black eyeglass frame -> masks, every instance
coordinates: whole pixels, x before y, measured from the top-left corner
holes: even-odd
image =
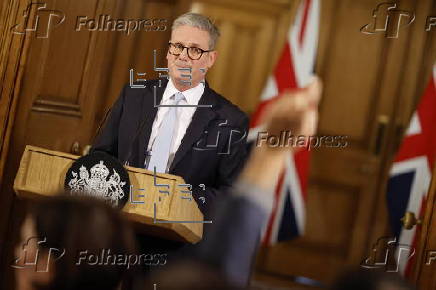
[[[201,58],[203,54],[209,52],[214,51],[213,49],[211,50],[204,50],[200,48],[196,47],[189,47],[185,46],[180,43],[175,43],[169,42],[168,45],[168,52],[173,55],[178,56],[183,53],[183,52],[185,48],[187,49],[187,53],[188,57],[192,60],[197,60]],[[190,56],[189,49],[191,48],[195,48],[200,50],[201,52],[199,57],[195,59]],[[177,44],[182,46],[180,47],[183,47],[182,51],[178,54],[171,53],[170,50],[171,46],[173,46]]]

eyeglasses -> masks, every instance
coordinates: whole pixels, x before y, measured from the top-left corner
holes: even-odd
[[[200,59],[203,54],[203,53],[212,51],[214,50],[204,50],[200,48],[196,47],[187,47],[183,45],[180,43],[173,43],[169,42],[169,53],[178,56],[182,53],[185,48],[187,49],[187,53],[189,58],[192,60],[196,60]]]

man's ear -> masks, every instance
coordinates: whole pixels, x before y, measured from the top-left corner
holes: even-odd
[[[214,64],[218,56],[218,52],[215,50],[208,53],[208,69],[210,69]]]

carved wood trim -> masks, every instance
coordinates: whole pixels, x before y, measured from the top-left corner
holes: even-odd
[[[0,25],[5,28],[4,33],[0,35],[0,79],[3,85],[0,95],[0,186],[2,183],[2,178],[7,156],[9,143],[15,116],[18,94],[20,90],[21,81],[27,57],[27,52],[29,48],[30,40],[29,35],[17,35],[10,33],[10,29],[17,21],[31,1],[13,1],[8,3],[6,8],[2,9],[3,12],[0,16]],[[30,15],[29,20],[30,22],[35,15]]]
[[[63,115],[77,117],[81,119],[82,115],[79,104],[74,104],[56,101],[49,100],[45,98],[38,97],[33,104],[32,111],[47,113],[51,113]]]
[[[3,188],[3,178],[5,174],[5,166],[8,157],[10,140],[14,123],[18,100],[24,68],[27,58],[27,53],[31,41],[29,35],[18,35],[10,33],[10,27],[17,23],[18,19],[31,1],[23,0],[5,2],[0,15],[0,27],[4,28],[3,32],[0,36],[0,79],[3,85],[0,94],[0,188]],[[0,203],[2,206],[0,213],[0,238],[2,246],[0,249],[0,260],[4,261],[6,250],[3,246],[6,238],[6,231],[9,225],[9,218],[12,208],[13,192],[2,191],[0,198]],[[4,284],[6,274],[0,274],[0,289]],[[30,22],[35,15],[30,15],[28,19]],[[4,262],[0,266],[3,270]]]

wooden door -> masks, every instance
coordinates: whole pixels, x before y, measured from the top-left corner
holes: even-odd
[[[191,11],[205,14],[211,18],[220,29],[221,35],[217,45],[218,57],[214,66],[208,73],[207,78],[212,88],[240,107],[244,111],[250,114],[255,111],[260,95],[270,71],[272,70],[284,43],[289,24],[298,6],[299,1],[283,0],[264,0],[260,1],[244,0],[233,1],[229,0],[194,0],[191,7]]]
[[[77,15],[94,15],[101,7],[98,0],[94,0],[73,4],[69,1],[47,1],[45,7],[27,3],[28,18],[17,17],[18,26],[16,31],[24,34],[14,34],[16,38],[25,38],[24,45],[24,52],[20,61],[21,70],[18,72],[21,82],[15,85],[17,107],[15,115],[15,120],[9,142],[10,142],[2,184],[1,197],[2,210],[1,214],[2,276],[2,283],[11,283],[11,268],[7,265],[13,260],[11,247],[17,233],[22,207],[15,197],[12,188],[13,180],[25,145],[29,144],[66,152],[71,152],[73,144],[82,145],[87,143],[94,128],[94,115],[96,111],[96,87],[98,83],[98,75],[102,73],[99,69],[102,58],[96,55],[97,34],[86,31],[77,32],[74,28]],[[60,17],[53,23],[60,23],[55,27],[48,27],[49,19],[52,12]],[[73,153],[80,154],[79,147]],[[22,15],[24,11],[17,11],[18,15]],[[11,284],[3,287],[12,289]],[[25,30],[35,27],[35,31]],[[35,19],[39,19],[38,24]]]
[[[187,1],[98,0],[82,1],[55,0],[31,5],[29,1],[22,0],[18,3],[12,2],[0,6],[1,23],[7,23],[7,28],[0,40],[9,40],[13,45],[11,51],[2,50],[0,72],[4,69],[3,61],[16,63],[15,71],[11,69],[6,73],[5,86],[1,98],[2,103],[9,102],[7,110],[13,113],[7,115],[0,109],[0,118],[7,124],[1,134],[7,139],[2,141],[2,156],[0,169],[5,168],[4,174],[0,176],[2,187],[0,193],[0,253],[2,265],[0,272],[0,280],[5,281],[6,289],[12,289],[9,263],[13,260],[11,247],[18,228],[21,205],[15,197],[12,188],[13,181],[24,147],[29,144],[60,151],[81,154],[85,145],[91,144],[97,129],[107,110],[116,98],[123,85],[129,82],[129,69],[133,68],[137,72],[146,72],[149,79],[156,75],[153,68],[153,50],[162,51],[166,49],[169,36],[171,23],[176,16],[187,10]],[[105,24],[101,24],[101,16],[123,21],[131,19],[150,19],[164,20],[155,25],[160,29],[144,29],[128,34],[120,28],[104,30]],[[158,63],[161,67],[165,54],[158,55]],[[80,18],[82,23],[89,21],[87,25],[78,26]],[[25,10],[28,17],[21,18]]]
[[[434,167],[431,185],[426,200],[426,207],[422,221],[421,235],[418,239],[417,248],[417,257],[413,273],[413,281],[418,289],[436,289],[436,211],[436,167]]]
[[[432,1],[397,1],[398,9],[415,12],[416,22],[400,30],[398,39],[386,38],[384,33],[368,35],[360,32],[360,28],[372,21],[373,13],[380,1],[325,0],[321,2],[320,39],[316,71],[324,81],[324,91],[321,104],[318,136],[347,136],[348,146],[342,149],[322,148],[313,151],[310,172],[309,189],[306,212],[306,231],[302,237],[264,249],[259,255],[257,271],[254,279],[283,286],[295,284],[295,276],[307,277],[327,286],[346,266],[357,266],[370,255],[372,245],[381,237],[389,234],[388,228],[384,186],[392,156],[406,126],[417,99],[421,96],[434,60],[434,53],[428,51],[428,47],[434,47],[434,39],[424,29],[427,16],[431,15]]]

